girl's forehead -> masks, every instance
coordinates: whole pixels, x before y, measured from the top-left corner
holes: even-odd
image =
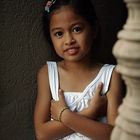
[[[85,21],[80,15],[76,14],[75,10],[71,7],[69,6],[64,6],[54,12],[51,17],[50,24],[50,25],[54,25],[58,23],[68,22],[83,21],[81,22]]]

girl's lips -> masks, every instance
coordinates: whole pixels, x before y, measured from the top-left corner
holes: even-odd
[[[73,47],[66,49],[65,52],[70,55],[74,55],[78,53],[79,51],[79,47]]]

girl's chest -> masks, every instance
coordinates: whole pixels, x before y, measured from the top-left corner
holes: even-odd
[[[93,96],[94,95],[90,95],[88,92],[85,96],[84,93],[78,92],[64,92],[65,98],[65,100],[67,104],[72,111],[80,111],[87,107],[88,107],[89,102]]]
[[[95,77],[94,75],[86,74],[87,73],[83,73],[81,74],[65,75],[64,74],[59,77],[59,82],[60,88],[64,90],[65,92],[69,91],[76,92],[80,92],[79,94],[83,92],[86,87],[92,82]]]

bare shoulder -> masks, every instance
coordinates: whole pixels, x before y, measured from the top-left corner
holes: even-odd
[[[124,95],[123,90],[123,82],[120,74],[114,69],[114,71],[113,71],[111,79],[110,84],[109,90],[107,94],[108,104],[107,115],[108,113],[108,123],[114,125],[115,120],[118,114],[118,108],[122,102],[123,96]]]
[[[39,69],[38,74],[37,76],[40,77],[41,75],[46,76],[48,75],[48,67],[49,66],[45,65],[43,66]]]
[[[43,122],[50,119],[49,114],[50,103],[51,99],[51,95],[49,85],[48,74],[48,70],[47,65],[45,65],[38,71],[37,80],[37,96],[35,108],[34,115],[35,121],[35,125],[38,127],[40,124],[40,122]]]
[[[123,83],[122,79],[121,74],[116,71],[116,69],[114,69],[112,75],[109,87],[109,92],[108,90],[109,94],[106,95],[109,97],[115,97],[115,95],[118,96],[120,96],[120,99],[123,94]]]
[[[121,90],[122,86],[122,79],[121,74],[116,71],[116,69],[114,69],[112,75],[110,86],[110,89],[112,89],[112,88],[116,90]]]
[[[49,80],[48,75],[48,67],[49,66],[45,65],[38,71],[37,79],[38,89],[38,94],[43,94],[47,95],[49,93],[50,94]]]

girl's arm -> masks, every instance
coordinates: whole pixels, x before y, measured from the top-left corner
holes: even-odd
[[[92,120],[70,111],[71,110],[66,110],[62,113],[61,118],[62,123],[66,126],[70,128],[75,131],[87,136],[88,137],[98,140],[109,140],[114,124],[116,118],[118,114],[118,108],[122,101],[123,96],[122,95],[122,84],[120,75],[116,72],[114,70],[112,77],[109,90],[107,94],[108,103],[107,108],[107,114],[108,124],[106,124]],[[59,100],[61,101],[52,103],[52,110],[58,110],[58,112],[61,112],[62,108],[63,107],[65,106],[64,101],[64,97],[62,93],[59,98],[61,99]],[[57,118],[59,115],[54,112],[52,112],[52,116]]]
[[[48,73],[47,66],[45,66],[39,71],[37,80],[38,88],[38,93],[35,107],[34,116],[34,122],[36,137],[37,140],[50,140],[62,138],[73,133],[75,131],[64,125],[64,124],[57,121],[50,121],[51,117],[50,112],[50,108],[52,100],[52,99],[49,86]],[[92,116],[96,115],[96,110],[101,107],[102,109],[102,104],[97,106],[94,110],[94,111],[90,109],[80,112],[82,113],[80,114],[90,118],[91,116],[94,118],[96,118]],[[97,95],[99,95],[101,91],[101,88],[96,91]],[[66,107],[66,104],[65,105]]]
[[[61,138],[69,134],[73,133],[73,130],[65,126],[61,123],[57,121],[50,121],[51,118],[50,113],[50,107],[52,98],[51,95],[49,86],[48,73],[47,66],[45,66],[39,71],[38,76],[37,82],[38,84],[38,93],[35,107],[34,116],[34,123],[36,136],[37,140],[52,140],[57,138],[57,139],[61,137]]]

